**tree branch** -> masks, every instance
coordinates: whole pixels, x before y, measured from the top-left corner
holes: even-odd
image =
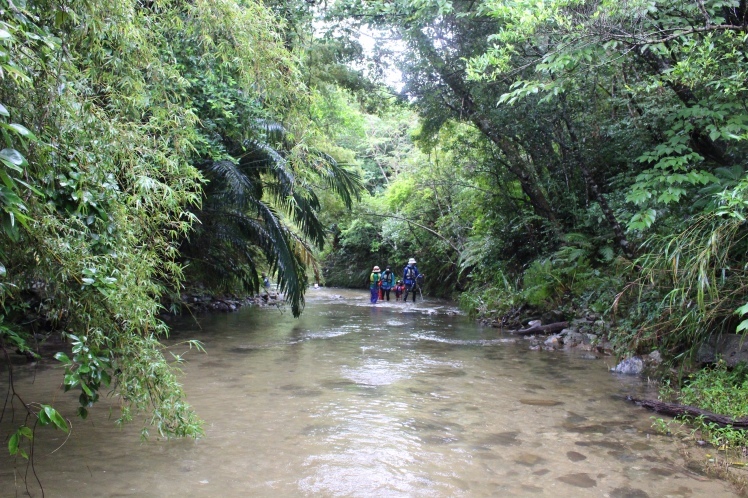
[[[404,221],[410,224],[414,225],[427,231],[436,236],[445,242],[456,252],[461,256],[461,250],[452,243],[451,241],[434,230],[428,227],[406,218],[398,216],[392,215],[382,215],[374,213],[365,213],[366,216],[397,219]]]

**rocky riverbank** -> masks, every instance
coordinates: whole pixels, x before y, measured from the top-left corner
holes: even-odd
[[[516,330],[508,328],[498,320],[482,320],[483,324],[501,329],[510,335],[517,334],[517,341],[526,341],[530,350],[538,351],[574,350],[583,352],[591,359],[616,356],[609,340],[611,325],[598,314],[588,313],[581,317],[575,318],[567,322],[557,322],[561,317],[560,313],[550,313],[538,319],[525,320],[523,329]],[[622,374],[633,375],[639,375],[649,372],[654,372],[662,362],[661,355],[657,350],[649,354],[622,359],[611,371]],[[538,333],[531,333],[534,329],[538,329]],[[545,331],[552,331],[562,329],[554,333]]]
[[[238,311],[241,307],[249,305],[266,306],[279,306],[283,302],[282,295],[276,292],[272,292],[266,295],[259,295],[244,297],[233,295],[222,295],[218,296],[214,295],[198,293],[190,293],[181,295],[181,301],[179,304],[183,312],[194,314],[200,314],[212,312],[227,313]],[[164,319],[170,315],[164,314],[160,317]]]

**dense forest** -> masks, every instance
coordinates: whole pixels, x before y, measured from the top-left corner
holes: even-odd
[[[78,392],[82,417],[104,391],[115,389],[121,400],[120,423],[145,413],[146,426],[165,436],[199,436],[202,424],[187,404],[160,340],[169,333],[162,314],[178,312],[189,293],[251,295],[259,292],[263,272],[272,275],[295,317],[303,311],[305,290],[311,283],[365,288],[373,265],[390,264],[398,271],[411,256],[417,259],[428,295],[456,299],[468,314],[509,324],[550,311],[569,319],[592,311],[612,323],[609,339],[620,357],[659,351],[677,377],[690,370],[697,347],[714,336],[748,329],[748,174],[748,6],[744,0],[505,1],[491,0],[272,0],[262,3],[251,0],[0,0],[0,234],[0,344],[8,366],[19,353],[34,358],[45,343],[64,340],[56,358],[65,365],[64,388]],[[45,399],[26,403],[27,420],[10,439],[10,452],[20,452],[36,422],[68,430],[66,421]],[[700,375],[729,377],[735,417],[748,416],[743,372],[718,365]]]

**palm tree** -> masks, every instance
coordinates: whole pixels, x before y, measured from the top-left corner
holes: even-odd
[[[231,159],[204,162],[199,166],[210,183],[206,186],[204,204],[196,214],[201,223],[180,251],[192,267],[187,270],[212,290],[243,292],[257,292],[261,286],[260,269],[266,267],[276,275],[279,288],[291,305],[293,316],[299,316],[304,304],[304,291],[307,285],[307,269],[309,265],[318,273],[312,249],[323,249],[326,232],[318,217],[321,206],[315,183],[322,182],[339,196],[348,207],[358,198],[363,187],[360,177],[338,163],[329,155],[317,150],[303,148],[289,141],[285,128],[276,123],[260,122],[258,138],[246,140],[238,147],[227,148]]]

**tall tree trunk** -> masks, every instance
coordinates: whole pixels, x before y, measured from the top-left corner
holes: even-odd
[[[581,171],[584,179],[593,197],[598,203],[606,220],[614,231],[616,241],[628,259],[633,259],[635,255],[632,247],[625,234],[625,230],[615,216],[599,186],[593,177],[589,169],[583,156],[579,151],[579,141],[574,127],[563,110],[562,119],[571,140],[571,152],[574,159]],[[561,147],[566,147],[562,143]]]
[[[527,161],[522,158],[521,150],[511,138],[503,134],[491,120],[483,113],[475,102],[470,91],[461,77],[461,72],[453,71],[437,52],[431,41],[418,27],[406,31],[405,35],[415,41],[416,47],[428,61],[444,82],[461,102],[461,114],[466,117],[494,144],[507,156],[506,166],[509,170],[518,180],[524,193],[528,198],[536,214],[550,221],[555,225],[557,224],[555,213],[545,194],[539,186],[536,176],[532,170],[526,166]]]
[[[724,151],[706,134],[704,130],[696,128],[690,135],[691,143],[694,151],[722,166],[728,166],[732,163],[725,155]],[[666,79],[666,84],[686,107],[693,107],[698,101],[698,99],[691,89],[685,85]],[[640,53],[649,66],[660,75],[664,75],[673,68],[670,62],[646,48]]]

